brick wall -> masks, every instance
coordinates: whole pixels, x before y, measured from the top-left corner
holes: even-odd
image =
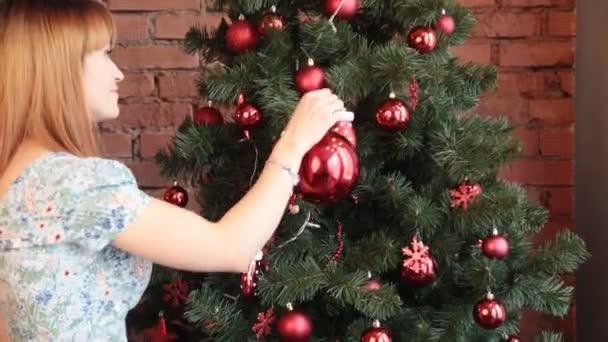
[[[498,91],[484,97],[477,112],[488,115],[507,115],[525,146],[525,154],[523,158],[504,169],[504,176],[525,185],[533,199],[547,206],[551,212],[551,219],[540,239],[547,237],[563,226],[573,226],[574,116],[573,94],[574,90],[574,49],[575,25],[574,0],[459,0],[462,4],[472,9],[479,22],[472,38],[467,44],[453,50],[464,60],[498,65],[500,72]],[[170,181],[161,178],[152,160],[154,153],[171,139],[176,126],[199,105],[195,82],[197,75],[198,59],[181,51],[178,44],[190,26],[196,23],[213,26],[219,22],[220,14],[208,12],[204,0],[106,0],[115,15],[119,33],[119,40],[113,56],[127,76],[121,85],[121,117],[116,121],[102,124],[106,156],[128,162],[142,186],[159,196]],[[525,335],[542,328],[566,330],[567,341],[574,341],[574,317],[571,313],[565,321],[552,320],[530,312],[523,327]]]

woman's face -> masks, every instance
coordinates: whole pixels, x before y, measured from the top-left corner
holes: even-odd
[[[119,115],[118,96],[118,84],[124,77],[124,75],[112,60],[110,56],[110,47],[109,45],[100,50],[94,51],[85,55],[83,63],[83,81],[86,105],[91,113],[94,121],[97,122],[114,119]]]

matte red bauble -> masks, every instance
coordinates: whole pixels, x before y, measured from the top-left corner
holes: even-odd
[[[308,341],[312,334],[313,324],[308,314],[298,310],[293,310],[290,304],[287,305],[291,310],[280,317],[276,324],[277,333],[281,342],[303,342]]]
[[[234,21],[229,27],[226,33],[226,43],[228,48],[233,52],[238,54],[249,50],[253,50],[257,48],[259,40],[258,33],[254,25],[246,20],[241,16],[238,20]]]
[[[302,94],[315,90],[321,89],[325,87],[325,73],[323,69],[315,65],[313,60],[309,58],[307,66],[302,67],[296,72],[295,77],[295,85],[297,90]]]

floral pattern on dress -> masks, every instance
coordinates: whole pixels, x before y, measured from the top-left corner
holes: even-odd
[[[63,152],[53,152],[44,155],[26,168],[0,200],[0,312],[8,323],[10,340],[15,342],[26,341],[127,341],[125,319],[129,310],[137,304],[150,279],[152,264],[144,259],[127,253],[112,246],[111,241],[151,202],[151,197],[139,189],[131,171],[118,161],[93,157],[82,158]]]

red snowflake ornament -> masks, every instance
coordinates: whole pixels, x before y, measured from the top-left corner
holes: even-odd
[[[401,271],[402,278],[407,282],[415,285],[419,285],[423,286],[428,284],[435,280],[436,276],[437,264],[435,260],[429,252],[429,247],[418,241],[417,237],[414,237],[411,244],[411,248],[407,247],[402,248],[404,258]]]
[[[450,189],[450,196],[452,197],[451,206],[453,208],[458,206],[462,206],[465,211],[468,210],[469,204],[474,201],[475,198],[482,193],[481,186],[476,183],[472,184],[465,182],[459,185],[454,189]]]
[[[274,314],[274,308],[270,307],[265,313],[261,312],[257,315],[258,322],[252,328],[253,332],[256,333],[257,340],[265,336],[270,334],[272,331],[271,325],[277,320]]]
[[[169,303],[174,307],[178,307],[183,304],[187,300],[189,292],[189,287],[187,283],[183,279],[178,277],[173,279],[170,284],[165,284],[162,286],[165,291],[165,295],[163,296],[163,300],[168,303]]]

